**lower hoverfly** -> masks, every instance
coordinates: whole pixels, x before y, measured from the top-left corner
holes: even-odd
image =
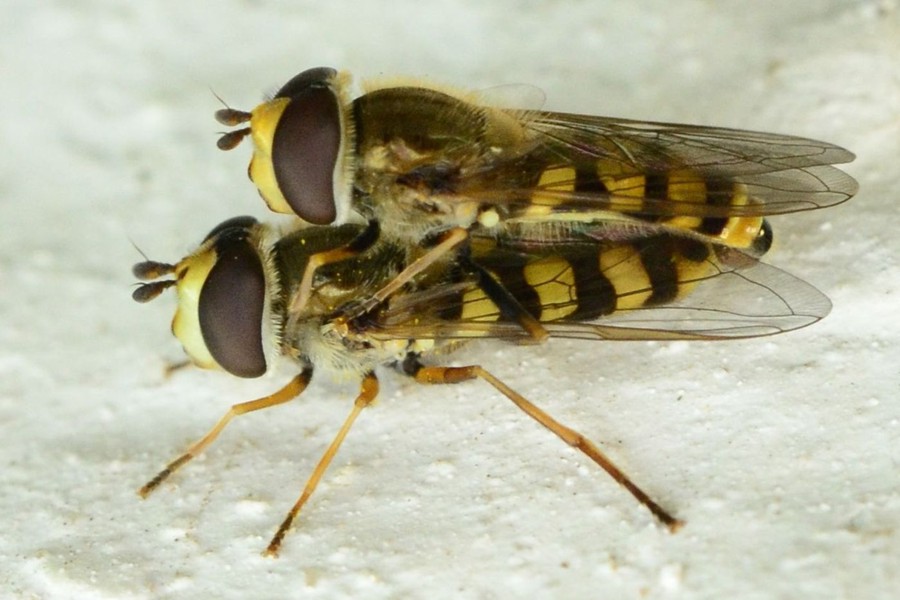
[[[494,302],[491,286],[501,286],[553,336],[599,340],[714,340],[770,335],[802,327],[824,317],[831,303],[812,286],[725,244],[661,230],[652,235],[597,237],[594,227],[568,228],[566,237],[532,240],[516,235],[474,236],[467,248],[422,269],[373,308],[360,312],[358,304],[395,279],[418,255],[402,244],[383,241],[369,251],[316,269],[308,300],[296,313],[292,302],[308,264],[316,254],[347,246],[366,229],[361,225],[301,228],[282,233],[249,217],[237,217],[214,227],[196,251],[174,264],[146,261],[134,266],[134,275],[143,282],[134,293],[135,300],[148,301],[174,285],[179,303],[171,327],[195,365],[221,369],[241,377],[257,377],[270,370],[276,359],[288,359],[299,371],[284,387],[269,396],[235,405],[201,438],[139,490],[146,497],[174,472],[209,446],[235,416],[290,401],[307,387],[315,370],[359,377],[361,389],[350,412],[265,551],[276,556],[287,531],[318,484],[356,418],[378,393],[377,366],[391,366],[421,383],[442,384],[482,378],[538,422],[602,467],[672,531],[682,523],[645,493],[586,437],[557,421],[480,366],[427,366],[425,361],[474,338],[531,339],[506,306]]]
[[[314,269],[368,249],[382,237],[410,247],[428,240],[432,250],[412,263],[366,304],[371,308],[436,259],[465,244],[470,235],[502,235],[534,240],[591,227],[598,237],[676,233],[744,249],[758,244],[758,218],[833,205],[849,199],[858,189],[854,180],[832,165],[853,161],[853,154],[829,143],[789,136],[711,127],[647,122],[495,106],[481,95],[452,92],[416,83],[365,83],[357,92],[349,74],[322,67],[301,72],[250,112],[226,108],[215,113],[220,123],[231,126],[250,123],[219,138],[219,148],[231,149],[249,134],[254,147],[248,174],[271,210],[295,215],[307,223],[332,226],[360,218],[370,224],[354,241],[311,258],[293,305],[298,308],[308,300]],[[549,333],[537,317],[518,306],[514,319],[538,341]],[[494,301],[516,308],[513,296],[499,286],[490,290]]]

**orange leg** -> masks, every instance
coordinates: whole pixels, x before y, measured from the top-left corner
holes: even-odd
[[[342,246],[329,250],[312,254],[309,257],[298,287],[294,293],[289,308],[291,320],[294,324],[311,297],[314,277],[316,272],[320,267],[350,259],[364,253],[378,242],[380,234],[380,226],[377,221],[371,220],[364,230],[348,243]]]
[[[356,419],[362,410],[371,404],[377,396],[379,388],[377,377],[372,373],[368,373],[362,381],[360,392],[355,401],[351,411],[335,437],[321,458],[307,482],[299,498],[291,509],[273,537],[263,555],[271,557],[277,557],[284,538],[302,508],[313,493]]]
[[[465,241],[468,235],[463,228],[454,228],[444,233],[439,243],[406,267],[386,285],[371,296],[354,306],[353,312],[342,317],[348,320],[372,310],[443,256]],[[348,259],[360,253],[348,246],[312,255],[309,260],[299,287],[291,302],[290,309],[291,314],[298,314],[309,300],[315,270],[327,263]]]
[[[374,309],[402,287],[445,255],[458,247],[468,239],[468,233],[465,229],[457,227],[446,231],[441,236],[439,242],[405,268],[387,284],[371,296],[359,303],[354,305],[353,310],[341,315],[338,320],[347,322]],[[487,295],[499,305],[509,309],[511,318],[520,324],[535,342],[541,342],[548,338],[549,334],[540,322],[521,307],[515,299],[481,267],[474,263],[470,263],[470,267],[474,269],[481,278],[479,285]],[[296,306],[303,306],[295,301],[292,305],[292,309]]]
[[[425,270],[443,256],[464,242],[468,237],[466,230],[461,228],[453,228],[442,235],[440,242],[430,249],[423,255],[414,261],[386,285],[372,296],[361,308],[360,315],[372,309],[389,297],[418,274]]]
[[[589,440],[579,433],[560,423],[480,366],[473,365],[460,367],[429,367],[421,366],[411,374],[419,383],[436,384],[455,383],[480,378],[492,385],[527,414],[570,445],[581,451],[601,467],[643,504],[664,524],[673,532],[677,531],[683,524],[657,504]]]
[[[173,473],[205,449],[214,441],[229,422],[236,416],[288,402],[302,393],[309,383],[312,373],[311,369],[307,369],[295,377],[285,386],[273,394],[262,398],[234,405],[223,416],[207,434],[190,446],[186,452],[173,461],[145,485],[141,487],[138,493],[145,498]]]
[[[320,267],[352,258],[361,253],[350,246],[343,246],[331,250],[310,255],[299,286],[292,299],[289,309],[290,315],[299,315],[309,301],[312,293],[312,286],[315,273]]]

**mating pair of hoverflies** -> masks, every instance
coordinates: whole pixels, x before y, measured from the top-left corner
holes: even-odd
[[[295,226],[282,231],[247,217],[229,219],[211,230],[196,251],[174,264],[146,261],[135,265],[136,300],[147,301],[174,285],[179,303],[171,328],[194,363],[249,378],[263,375],[280,359],[294,363],[298,374],[272,395],[233,406],[209,432],[141,489],[144,496],[208,446],[235,416],[286,402],[299,395],[319,369],[358,377],[361,385],[353,407],[265,552],[275,556],[298,513],[313,492],[359,413],[379,393],[375,369],[388,364],[421,383],[441,384],[482,378],[542,425],[597,463],[673,531],[682,523],[653,500],[584,436],[560,423],[480,366],[437,366],[444,353],[473,338],[494,338],[523,343],[559,337],[599,340],[719,340],[771,335],[807,326],[828,314],[830,301],[809,284],[758,260],[773,241],[765,216],[832,206],[852,197],[857,182],[833,165],[852,161],[851,152],[827,143],[789,136],[710,127],[643,122],[505,106],[477,94],[452,92],[421,84],[370,84],[356,90],[350,77],[327,67],[303,71],[250,113],[226,107],[215,114],[224,126],[246,125],[222,135],[218,147],[228,151],[250,136],[254,148],[248,175],[271,210],[297,216]]]

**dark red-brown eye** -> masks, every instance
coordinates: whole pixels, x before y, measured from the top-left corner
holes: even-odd
[[[326,225],[334,223],[337,214],[333,179],[339,155],[341,135],[340,110],[337,95],[327,87],[307,85],[304,90],[294,95],[279,119],[273,140],[272,161],[275,177],[286,202],[299,217],[312,224]],[[293,86],[294,79],[284,87]]]
[[[274,97],[279,98],[284,97],[289,98],[293,98],[313,87],[326,87],[328,83],[337,73],[336,69],[325,67],[318,67],[305,70],[295,76],[280,88]]]
[[[205,242],[214,237],[224,230],[233,228],[247,230],[258,222],[253,216],[240,216],[227,219],[215,227],[204,237],[203,242]]]
[[[247,235],[247,217],[228,220],[210,233],[216,236],[214,246],[217,258],[202,287],[198,304],[198,314],[200,327],[206,347],[218,364],[228,372],[241,377],[258,377],[266,372],[266,363],[262,339],[262,325],[265,297],[265,279],[260,257],[249,241]]]

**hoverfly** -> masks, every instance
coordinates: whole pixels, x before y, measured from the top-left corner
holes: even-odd
[[[650,235],[597,237],[594,226],[567,226],[565,236],[535,240],[502,232],[491,237],[474,236],[464,252],[457,250],[449,260],[435,262],[420,270],[372,309],[359,311],[359,299],[371,297],[427,251],[384,239],[366,252],[316,268],[307,302],[295,313],[292,302],[310,262],[318,254],[348,246],[365,231],[365,225],[313,226],[282,233],[247,216],[220,223],[205,237],[198,250],[174,264],[146,261],[134,266],[134,276],[145,282],[135,290],[134,299],[146,302],[174,285],[179,303],[171,326],[192,361],[200,367],[221,369],[240,377],[260,377],[280,358],[295,364],[298,374],[281,389],[268,396],[235,405],[201,438],[139,490],[146,497],[174,472],[209,446],[235,416],[281,404],[298,396],[309,384],[315,370],[359,377],[360,390],[353,407],[264,553],[277,556],[287,531],[318,484],[359,413],[378,395],[377,366],[390,365],[421,383],[442,384],[482,378],[538,422],[602,467],[671,530],[682,524],[641,489],[587,438],[557,421],[480,366],[425,366],[425,361],[472,338],[531,339],[506,307],[494,301],[490,286],[498,286],[535,317],[551,336],[600,340],[728,339],[774,334],[802,327],[822,318],[830,309],[829,300],[811,286],[711,237],[682,235],[663,228]]]
[[[215,114],[224,125],[250,124],[222,135],[218,146],[228,151],[249,135],[254,147],[248,175],[271,210],[295,215],[308,224],[339,225],[360,218],[370,224],[353,241],[312,258],[292,306],[299,308],[308,300],[314,269],[365,251],[380,239],[397,240],[408,248],[425,243],[430,249],[362,305],[370,310],[418,272],[476,236],[511,236],[527,241],[564,238],[590,227],[596,239],[681,235],[759,253],[771,242],[770,230],[759,226],[761,217],[829,206],[845,201],[857,191],[856,181],[832,165],[849,162],[855,157],[845,149],[823,142],[789,136],[720,128],[648,122],[492,106],[473,94],[460,94],[418,84],[368,84],[356,95],[350,75],[324,67],[304,70],[251,112],[225,108]],[[547,329],[500,286],[490,286],[490,299],[505,306],[535,341],[546,338]]]

